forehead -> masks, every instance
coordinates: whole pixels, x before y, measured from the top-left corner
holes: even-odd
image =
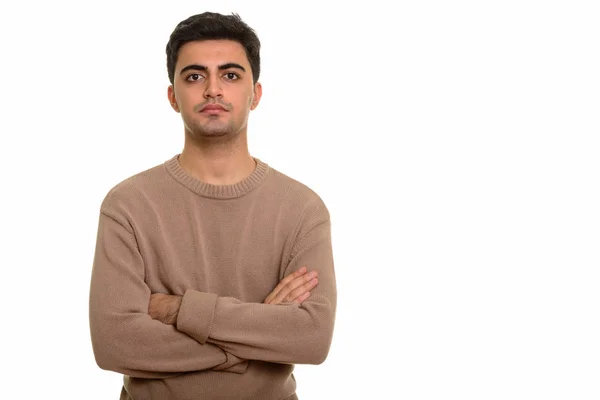
[[[245,66],[250,66],[243,46],[238,42],[230,40],[204,40],[202,41],[194,41],[188,42],[181,46],[178,53],[177,64],[176,69],[180,69],[190,64],[196,64],[203,65],[207,67],[220,65],[233,62]]]

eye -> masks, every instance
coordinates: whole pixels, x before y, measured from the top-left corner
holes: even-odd
[[[239,79],[239,75],[236,73],[232,72],[228,72],[224,74],[224,75],[227,80],[235,80]]]
[[[202,77],[202,75],[198,74],[192,74],[188,76],[187,81],[197,81],[201,79]]]

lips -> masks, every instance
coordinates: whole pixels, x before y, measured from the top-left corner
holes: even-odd
[[[214,105],[210,104],[212,105],[207,105],[203,107],[200,111],[201,112],[221,112],[226,111],[225,108],[219,105]]]

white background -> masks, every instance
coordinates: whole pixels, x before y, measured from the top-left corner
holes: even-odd
[[[160,163],[178,153],[184,144],[181,118],[168,106],[165,46],[177,22],[202,11],[237,12],[257,31],[261,40],[263,97],[249,124],[250,153],[308,185],[320,194],[331,211],[339,300],[335,336],[328,360],[320,366],[297,366],[298,393],[301,399],[600,399],[600,207],[600,27],[596,1],[518,1],[306,2],[61,2],[3,2],[0,8],[1,72],[0,110],[2,319],[0,399],[116,399],[120,390],[122,376],[96,367],[89,338],[87,302],[99,207],[106,192],[122,179]]]

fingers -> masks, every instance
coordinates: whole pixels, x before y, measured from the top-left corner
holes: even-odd
[[[277,286],[269,295],[265,300],[265,303],[270,304],[272,301],[281,291],[286,285],[295,279],[300,277],[307,272],[307,268],[304,266],[299,269],[293,273],[284,278]]]
[[[294,300],[293,301],[299,304],[306,300],[310,295],[310,291],[308,291],[302,295],[298,297]]]
[[[297,287],[290,292],[284,299],[284,301],[293,301],[299,297],[305,295],[308,291],[308,293],[316,286],[318,282],[318,278],[313,278],[298,287]]]
[[[290,282],[283,288],[279,292],[273,299],[273,303],[278,304],[283,302],[287,302],[295,300],[299,296],[310,290],[315,287],[318,282],[316,270],[311,272],[303,275],[295,279]]]

